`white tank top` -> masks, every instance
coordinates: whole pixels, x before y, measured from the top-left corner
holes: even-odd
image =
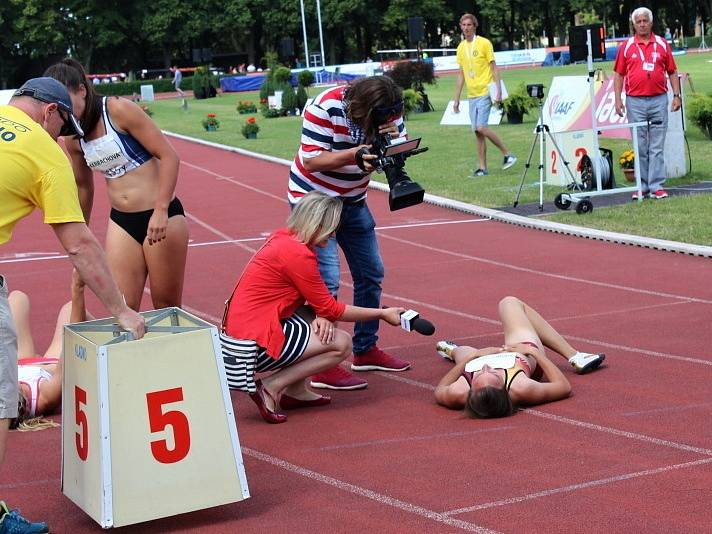
[[[34,417],[36,416],[38,396],[39,396],[39,385],[42,380],[49,379],[53,376],[51,373],[42,367],[30,365],[18,365],[18,382],[26,384],[30,390],[29,416]]]
[[[153,157],[134,137],[127,133],[118,131],[113,125],[108,113],[106,96],[102,100],[102,116],[107,134],[89,142],[80,137],[80,144],[88,167],[94,171],[102,172],[108,180],[117,178],[139,167]]]

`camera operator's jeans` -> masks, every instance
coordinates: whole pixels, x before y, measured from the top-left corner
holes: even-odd
[[[381,284],[384,277],[384,268],[375,232],[375,221],[365,201],[352,204],[344,203],[339,227],[335,238],[330,238],[325,248],[315,247],[321,275],[331,294],[336,295],[339,289],[340,265],[337,244],[342,250],[349,266],[354,285],[354,294],[353,305],[363,307],[380,308]],[[357,354],[365,352],[375,346],[378,338],[379,320],[356,322],[354,329],[353,344],[353,352]]]

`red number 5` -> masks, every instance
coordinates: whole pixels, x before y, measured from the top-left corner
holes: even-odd
[[[81,407],[87,403],[87,396],[86,391],[75,385],[74,391],[75,403],[75,422],[81,428],[81,433],[77,432],[75,435],[75,443],[78,455],[82,461],[86,461],[88,456],[88,422],[86,413],[82,411]]]
[[[186,457],[190,449],[190,434],[189,421],[184,413],[176,410],[163,412],[163,405],[183,401],[183,392],[181,387],[160,391],[146,393],[150,429],[151,433],[161,432],[168,426],[172,427],[174,446],[170,450],[165,439],[157,440],[150,443],[153,456],[160,463],[168,464],[177,462]]]

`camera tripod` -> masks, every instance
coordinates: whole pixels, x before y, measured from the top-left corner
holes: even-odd
[[[549,126],[543,122],[543,93],[539,98],[538,102],[539,112],[535,134],[525,166],[516,196],[512,207],[517,207],[527,173],[531,165],[534,150],[538,141],[539,147],[539,163],[538,167],[539,175],[539,212],[543,211],[543,193],[545,178],[545,170],[544,166],[546,150],[546,137],[548,137],[559,156],[559,160],[563,163],[571,183],[574,188],[580,189],[576,180],[569,166],[569,162],[564,156],[553,135],[551,134]]]

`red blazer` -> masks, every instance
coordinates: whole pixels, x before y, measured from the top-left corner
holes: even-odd
[[[293,315],[297,308],[307,301],[319,317],[334,321],[341,317],[345,309],[345,304],[338,301],[330,294],[319,273],[316,255],[312,249],[298,240],[285,228],[273,233],[259,251],[255,254],[246,267],[234,290],[226,310],[223,325],[224,332],[231,337],[238,339],[255,340],[259,346],[264,347],[268,355],[277,359],[281,353],[285,339],[280,321]]]

